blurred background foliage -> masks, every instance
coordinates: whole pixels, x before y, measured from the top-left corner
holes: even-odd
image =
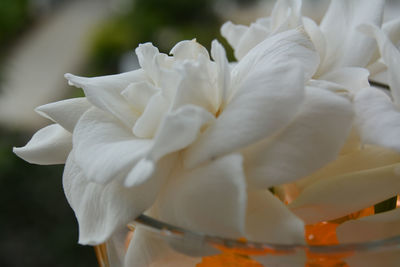
[[[162,53],[168,53],[173,46],[178,42],[182,40],[189,40],[196,38],[198,42],[209,49],[212,40],[216,38],[228,48],[228,55],[232,58],[232,51],[220,34],[219,30],[223,21],[216,13],[214,8],[216,0],[193,0],[189,1],[183,0],[137,0],[129,4],[122,14],[113,17],[103,23],[95,34],[91,50],[89,70],[93,72],[89,74],[97,75],[115,73],[121,70],[119,67],[121,56],[127,53],[133,53],[135,48],[141,43],[148,42],[152,42]]]
[[[23,146],[40,126],[29,129],[21,129],[0,124],[0,207],[1,211],[0,228],[0,266],[97,266],[93,248],[78,245],[78,226],[73,213],[68,204],[63,193],[62,178],[63,166],[44,166],[32,165],[16,157],[12,152],[12,146]],[[223,21],[215,11],[216,0],[125,0],[119,13],[114,12],[99,24],[88,36],[90,40],[85,63],[80,70],[65,70],[79,72],[90,76],[116,73],[137,67],[134,52],[139,43],[151,42],[163,52],[168,53],[175,43],[181,40],[197,38],[198,42],[209,48],[212,40],[216,38],[227,48],[228,54],[232,60],[232,51],[218,32]],[[49,16],[57,16],[58,10],[65,8],[73,1],[41,0],[0,0],[0,59],[12,52],[16,43],[24,41],[24,36],[31,33],[41,23],[46,23]],[[68,97],[82,96],[81,90],[69,90]],[[36,66],[48,69],[53,66],[42,66],[39,59]],[[248,5],[249,1],[237,0],[236,2]],[[4,66],[0,63],[0,77]],[[0,98],[3,96],[0,86]],[[36,55],[40,58],[47,55]],[[59,38],[63,38],[61,33]]]
[[[0,49],[4,46],[18,35],[19,35],[28,23],[30,18],[28,0],[1,0],[0,3]]]

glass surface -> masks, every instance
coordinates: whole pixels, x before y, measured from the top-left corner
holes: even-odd
[[[272,267],[350,267],[400,267],[400,236],[395,236],[388,239],[357,243],[338,244],[335,235],[335,228],[342,222],[326,222],[311,226],[306,226],[306,236],[315,235],[313,240],[307,239],[308,245],[297,244],[289,245],[280,245],[247,241],[243,239],[236,240],[216,237],[192,232],[157,220],[141,214],[133,223],[128,225],[126,233],[129,237],[125,245],[126,249],[134,233],[139,230],[159,248],[163,247],[164,251],[151,266],[188,266],[209,267],[252,266],[257,267],[261,266]],[[100,266],[109,266],[105,246],[95,248],[99,259]],[[158,252],[146,251],[146,255],[153,255]],[[370,214],[367,208],[363,214],[358,216],[364,216]],[[328,243],[332,245],[314,245],[319,243]],[[353,215],[348,216],[350,220]]]

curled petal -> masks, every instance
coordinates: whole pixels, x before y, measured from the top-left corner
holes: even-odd
[[[389,85],[391,89],[391,94],[393,97],[395,103],[400,107],[400,75],[398,75],[398,68],[400,65],[400,52],[390,40],[386,34],[374,25],[363,25],[360,29],[368,34],[373,36],[376,38],[380,52],[384,62],[388,66],[388,71]]]
[[[259,242],[266,242],[274,244],[301,244],[305,243],[304,234],[304,223],[288,209],[286,205],[271,193],[267,190],[262,190],[254,191],[248,191],[248,199],[246,217],[246,236],[249,240]]]
[[[91,104],[83,97],[79,98],[74,98],[60,101],[43,105],[36,108],[35,111],[41,115],[55,122],[60,125],[68,131],[72,133],[76,124],[81,116],[91,107]]]
[[[280,32],[295,28],[300,25],[301,10],[302,2],[301,0],[278,0],[275,5],[272,11],[271,16],[271,32]]]
[[[139,82],[132,83],[125,89],[121,92],[121,93],[133,108],[137,111],[141,113],[145,110],[145,108],[152,96],[158,92],[159,90],[150,83],[147,81],[143,81]]]
[[[267,140],[262,144],[256,144],[246,151],[246,173],[250,183],[257,187],[268,188],[275,185],[286,183],[293,181],[308,175],[335,159],[338,155],[351,129],[353,121],[353,111],[352,106],[349,100],[332,92],[320,88],[306,87],[306,99],[295,120],[271,141]]]
[[[166,155],[181,150],[195,141],[202,127],[214,120],[214,117],[204,109],[191,105],[187,105],[167,114],[164,118],[154,138],[154,142],[148,150],[141,161],[137,165],[129,174],[125,181],[125,186],[131,186],[142,183],[144,181],[150,176],[155,168],[157,161]]]
[[[382,30],[386,33],[390,40],[393,44],[398,44],[398,43],[400,40],[400,18],[397,18],[390,21],[386,22],[382,25]]]
[[[64,164],[72,148],[72,137],[71,133],[65,130],[64,128],[57,124],[53,124],[43,128],[34,134],[31,140],[23,147],[14,147],[13,152],[26,161],[30,163],[45,165],[58,164]]]
[[[248,28],[243,35],[238,45],[235,49],[234,53],[236,58],[239,60],[243,59],[244,56],[252,49],[268,37],[269,31],[265,28],[258,24],[254,23],[248,27]]]
[[[133,132],[137,137],[144,138],[152,138],[156,132],[161,121],[163,117],[167,112],[169,107],[169,103],[167,99],[163,95],[160,91],[151,97],[144,110],[142,115],[138,119],[135,124],[133,128]]]
[[[138,58],[140,66],[149,77],[150,78],[154,81],[158,81],[159,76],[155,64],[155,56],[159,54],[159,50],[150,43],[148,42],[149,43],[139,44],[139,45],[135,50],[135,52]]]
[[[94,107],[89,110],[84,114],[76,125],[73,137],[73,141],[75,157],[75,161],[82,169],[86,178],[97,183],[106,183],[114,179],[124,178],[131,169],[149,150],[153,142],[152,140],[135,138],[130,130],[122,125],[121,123],[109,114]]]
[[[140,186],[132,188],[124,188],[119,180],[114,180],[106,184],[101,184],[89,181],[85,176],[82,170],[76,163],[74,159],[74,153],[71,153],[68,159],[64,170],[63,181],[64,191],[69,202],[76,215],[79,225],[79,244],[85,244],[96,245],[104,242],[110,238],[114,233],[126,227],[126,224],[133,220],[151,206],[169,173],[169,166],[173,158],[166,159],[159,167],[159,169],[150,180]]]
[[[241,25],[235,25],[231,22],[228,22],[223,25],[221,29],[221,33],[228,41],[234,49],[235,57],[240,60],[252,49],[267,38],[272,35],[298,27],[301,23],[300,17],[301,15],[301,0],[278,0],[273,9],[271,17],[259,19],[248,27]]]
[[[182,106],[192,104],[203,108],[211,113],[215,114],[218,108],[217,104],[214,100],[218,97],[217,92],[216,83],[213,83],[209,69],[210,60],[201,55],[197,61],[188,61],[182,64],[180,71],[183,77],[179,85],[172,105],[172,109],[176,109]]]
[[[289,206],[295,214],[304,220],[306,224],[313,224],[318,222],[332,220],[369,207],[400,193],[400,163],[364,171],[360,171],[332,177],[328,179],[322,179],[305,188],[304,190]]]
[[[242,37],[248,29],[248,27],[243,25],[236,25],[231,22],[231,21],[227,21],[229,22],[224,23],[221,28],[221,35],[226,38],[230,45],[236,50]]]
[[[399,108],[394,105],[389,96],[380,90],[372,88],[365,88],[355,95],[354,103],[356,116],[356,122],[363,142],[365,143],[378,145],[393,149],[400,152],[400,113]]]
[[[143,70],[138,70],[116,75],[103,76],[99,77],[87,78],[75,76],[71,74],[65,74],[65,78],[67,78],[70,84],[83,89],[85,93],[87,100],[97,107],[105,111],[110,113],[123,122],[127,127],[131,128],[136,120],[138,114],[133,111],[130,106],[121,93],[130,83],[146,80]]]
[[[160,219],[174,225],[198,232],[224,237],[237,238],[243,236],[245,224],[246,196],[245,179],[242,167],[242,157],[236,154],[233,154],[220,158],[208,164],[189,171],[183,171],[175,173],[176,177],[173,177],[166,186],[156,204]]]
[[[218,89],[220,94],[216,97],[220,100],[219,103],[219,109],[222,110],[225,106],[231,97],[231,83],[230,85],[231,79],[231,75],[230,70],[229,63],[227,59],[225,50],[221,44],[217,40],[213,40],[211,50],[211,54],[217,65]]]
[[[172,54],[176,59],[180,60],[191,59],[195,60],[201,55],[205,57],[205,58],[209,58],[209,55],[207,49],[196,41],[196,39],[192,39],[194,40],[187,40],[179,42],[171,49],[170,54]]]
[[[325,37],[322,32],[318,25],[311,19],[303,16],[302,20],[304,28],[307,33],[310,37],[319,55],[321,63],[322,61],[323,63],[325,56],[327,43]]]
[[[234,87],[232,90],[233,96],[215,123],[203,134],[199,138],[194,145],[187,150],[185,157],[185,165],[189,168],[220,155],[228,153],[275,134],[289,123],[294,117],[303,102],[304,90],[303,82],[311,76],[318,64],[318,57],[310,41],[304,33],[298,30],[294,30],[277,35],[264,41],[245,56],[232,70],[233,78],[231,83]],[[306,74],[302,71],[304,65]]]
[[[361,0],[336,0],[331,2],[330,6],[321,23],[320,27],[325,37],[328,44],[325,59],[320,69],[322,69],[321,73],[325,73],[337,67],[365,67],[370,60],[376,47],[373,41],[358,31],[357,27],[364,23],[371,23],[378,26],[381,26],[384,4],[384,0],[371,0],[367,1]]]
[[[206,161],[231,152],[268,137],[276,133],[288,124],[294,117],[302,103],[303,99],[304,89],[302,84],[303,74],[300,67],[290,69],[286,62],[280,65],[276,65],[271,69],[265,69],[266,72],[255,73],[254,76],[250,77],[243,87],[217,119],[215,123],[208,128],[186,152],[184,157],[186,167],[191,168]]]

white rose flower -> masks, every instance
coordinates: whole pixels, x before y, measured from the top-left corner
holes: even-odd
[[[387,69],[387,78],[390,88],[390,92],[374,87],[367,87],[356,92],[354,102],[357,129],[360,135],[359,145],[364,144],[362,148],[356,148],[342,155],[335,161],[309,177],[296,183],[302,192],[290,205],[293,211],[297,214],[307,223],[314,223],[326,220],[332,220],[363,209],[400,194],[400,132],[400,113],[399,109],[400,81],[397,72],[400,61],[400,51],[392,42],[400,32],[399,21],[390,23],[391,27],[382,30],[372,24],[360,26],[361,31],[375,38],[378,44],[382,63]],[[337,234],[339,242],[361,242],[392,237],[399,234],[400,211],[396,209],[379,214],[344,223],[338,227]],[[358,198],[353,198],[356,191]]]
[[[240,60],[256,45],[263,40],[283,31],[303,25],[320,55],[320,63],[307,86],[331,90],[341,94],[347,91],[354,99],[353,103],[356,114],[356,123],[352,132],[336,160],[331,162],[316,172],[301,172],[304,163],[297,165],[298,160],[289,161],[298,149],[305,159],[317,158],[316,154],[308,153],[314,149],[302,150],[298,145],[289,144],[284,148],[294,150],[285,155],[285,161],[274,161],[285,149],[276,149],[266,162],[282,167],[279,171],[267,173],[266,177],[272,176],[281,181],[296,181],[288,178],[287,169],[292,168],[298,173],[307,177],[292,184],[277,187],[278,191],[282,191],[289,202],[296,199],[288,206],[308,224],[334,219],[376,204],[400,193],[399,183],[400,143],[400,118],[399,114],[400,82],[396,70],[400,64],[399,50],[395,46],[400,40],[400,19],[394,20],[383,24],[380,30],[383,13],[384,1],[378,0],[363,1],[355,0],[344,0],[332,1],[320,25],[309,18],[301,16],[301,0],[279,0],[275,5],[270,17],[259,19],[248,27],[243,25],[235,25],[231,22],[225,23],[221,29],[222,34],[234,48],[236,58]],[[386,224],[373,229],[369,227],[369,234],[383,238],[397,232],[393,225],[385,234],[377,234],[382,227],[388,227],[388,222],[399,221],[398,213],[394,211],[385,216]],[[381,90],[371,87],[368,82],[368,78],[384,83],[389,83],[393,101]],[[378,45],[360,30],[362,24],[369,24],[369,35],[374,35],[378,41]],[[341,236],[348,236],[341,241],[350,241],[352,236],[348,234],[359,226],[358,222]],[[353,192],[361,192],[355,200]],[[322,148],[324,142],[315,145]],[[376,146],[365,145],[361,148],[361,144],[372,144]],[[255,173],[258,168],[250,168]],[[289,163],[288,167],[280,162]]]
[[[66,163],[63,180],[66,196],[78,219],[80,231],[79,243],[95,245],[113,239],[124,226],[144,212],[169,223],[195,231],[232,238],[246,237],[252,240],[279,243],[304,243],[303,223],[266,189],[270,186],[297,179],[334,159],[347,137],[352,121],[352,111],[350,101],[329,91],[303,86],[316,71],[319,61],[318,56],[306,34],[300,29],[281,33],[265,40],[255,47],[234,68],[229,65],[221,45],[213,41],[211,53],[214,61],[210,60],[207,51],[194,41],[182,41],[171,50],[172,57],[161,53],[150,44],[141,45],[136,51],[142,69],[122,74],[92,78],[84,78],[66,74],[70,84],[84,88],[86,97],[57,102],[38,107],[37,112],[57,123],[39,131],[25,147],[14,149],[15,153],[32,163],[45,164]],[[295,151],[288,146],[296,143],[301,145]],[[324,146],[320,147],[311,146],[316,140]],[[313,156],[307,159],[302,154],[303,150]],[[300,161],[295,166],[288,168],[294,160]],[[135,239],[142,239],[137,232]]]
[[[384,0],[370,0],[366,1],[354,0],[338,0],[332,1],[319,26],[311,18],[301,16],[302,0],[280,0],[277,1],[270,17],[259,19],[248,27],[243,25],[235,25],[231,22],[225,23],[221,29],[221,33],[225,37],[235,50],[235,56],[239,60],[256,45],[264,39],[277,33],[303,25],[312,40],[321,59],[317,70],[312,78],[318,81],[311,80],[310,84],[316,86],[333,90],[346,90],[353,92],[368,86],[368,74],[377,75],[383,71],[382,64],[377,56],[375,43],[358,30],[358,26],[365,23],[373,24],[380,27],[383,15]],[[393,23],[382,26],[392,33],[394,30]]]

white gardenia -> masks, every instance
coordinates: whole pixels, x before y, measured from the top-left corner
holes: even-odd
[[[277,0],[273,10],[271,16],[259,19],[249,26],[239,25],[228,22],[222,26],[221,32],[235,50],[235,56],[239,60],[256,45],[263,40],[280,32],[303,25],[320,55],[320,63],[312,78],[318,81],[311,80],[310,84],[328,87],[334,90],[346,90],[353,92],[368,86],[368,75],[375,76],[384,70],[384,65],[380,63],[375,42],[357,30],[359,25],[369,23],[381,27],[383,15],[384,0],[339,0],[331,1],[330,5],[320,24],[307,17],[303,17],[301,13],[302,0]],[[394,32],[398,30],[391,22],[383,26],[396,39]]]
[[[400,115],[399,111],[400,91],[400,83],[398,71],[400,64],[400,53],[398,47],[400,39],[400,20],[398,19],[382,24],[384,0],[342,0],[332,1],[320,25],[309,18],[301,16],[301,0],[278,0],[270,17],[262,18],[249,26],[239,25],[228,22],[223,25],[221,32],[235,50],[235,57],[240,60],[258,43],[285,30],[303,26],[310,37],[320,57],[320,65],[306,86],[335,91],[339,94],[347,93],[351,96],[355,113],[355,122],[353,131],[337,159],[314,173],[300,173],[303,163],[296,165],[299,161],[294,159],[288,167],[283,163],[274,161],[276,155],[284,152],[282,148],[275,150],[267,161],[284,169],[293,168],[297,174],[309,175],[303,179],[285,179],[275,171],[272,176],[282,181],[296,180],[295,184],[289,184],[278,188],[289,202],[295,200],[288,206],[304,221],[310,224],[337,218],[373,205],[400,193]],[[380,227],[368,227],[369,234],[378,238],[384,238],[396,233],[400,220],[398,213],[393,211],[382,216],[382,220],[370,218],[346,227],[346,233],[339,235],[339,240],[344,242],[358,241],[350,232],[357,233],[356,229],[366,221],[367,225],[370,220],[383,221]],[[301,150],[304,157],[309,158],[310,154],[301,149],[301,145],[285,142],[286,146],[280,146],[292,151],[285,161]],[[368,78],[390,85],[390,95],[380,89],[369,86]],[[355,200],[353,192],[361,192]],[[381,230],[383,226],[386,230],[385,234]],[[300,136],[291,131],[294,136]]]
[[[380,30],[384,1],[341,0],[333,1],[321,25],[301,16],[301,0],[278,0],[271,18],[261,19],[249,27],[227,23],[221,31],[234,48],[238,63],[229,64],[222,46],[216,41],[212,42],[211,58],[206,49],[194,40],[179,42],[167,56],[148,42],[135,49],[140,65],[138,70],[116,75],[88,78],[66,74],[69,83],[84,90],[85,97],[65,100],[38,107],[36,111],[55,123],[38,131],[24,147],[13,149],[16,154],[29,162],[39,164],[65,164],[63,180],[65,194],[78,219],[80,244],[116,243],[128,223],[144,213],[171,224],[198,232],[230,238],[245,237],[249,240],[282,244],[304,244],[304,225],[337,218],[370,206],[400,193],[400,125],[399,105],[400,87],[396,66],[400,65],[400,52],[392,43],[400,40],[399,23],[392,23]],[[154,241],[138,228],[130,244],[124,261],[126,266],[146,266],[168,254],[191,267],[196,262],[192,258],[176,254],[173,250]],[[385,93],[369,86],[367,66],[373,75],[387,70],[393,100]],[[398,211],[371,219],[387,226],[400,218]],[[270,192],[271,187],[296,199],[288,206]],[[344,224],[338,235],[344,241],[360,238],[348,234],[354,226]],[[156,252],[150,255],[142,252],[143,248],[152,248]],[[354,200],[354,190],[363,192]],[[368,227],[360,220],[355,226]],[[371,231],[372,236],[383,237]],[[352,12],[343,12],[351,7]]]
[[[266,173],[275,171],[276,166],[267,167],[262,160],[271,157],[269,150],[275,153],[284,139],[294,143],[298,138],[290,132],[304,136],[304,145],[310,141],[308,135],[313,133],[325,143],[323,155],[320,148],[314,147],[322,161],[305,160],[300,173],[313,171],[336,157],[348,134],[352,121],[351,102],[344,96],[337,96],[332,92],[304,86],[316,70],[319,60],[312,44],[305,33],[300,29],[284,32],[259,44],[233,68],[229,66],[224,50],[217,42],[213,42],[211,61],[206,50],[194,41],[182,41],[171,50],[172,57],[161,53],[150,44],[141,45],[136,51],[142,69],[118,75],[90,78],[66,75],[70,83],[84,89],[86,97],[57,102],[39,107],[37,111],[57,123],[40,130],[25,147],[13,150],[20,156],[33,163],[45,164],[66,163],[63,180],[66,195],[78,219],[80,230],[80,244],[99,244],[109,239],[112,234],[145,211],[164,221],[196,231],[234,238],[245,236],[252,240],[282,243],[304,243],[303,223],[267,190],[270,186],[284,182],[268,176],[261,182]],[[284,162],[287,150],[275,160]],[[252,180],[264,185],[260,187],[254,186]],[[252,208],[253,205],[266,207],[264,209]],[[329,116],[333,109],[337,110],[334,116]],[[307,124],[311,127],[304,130],[303,124]],[[297,179],[297,176],[290,175],[290,179]],[[217,188],[231,189],[221,191]]]

